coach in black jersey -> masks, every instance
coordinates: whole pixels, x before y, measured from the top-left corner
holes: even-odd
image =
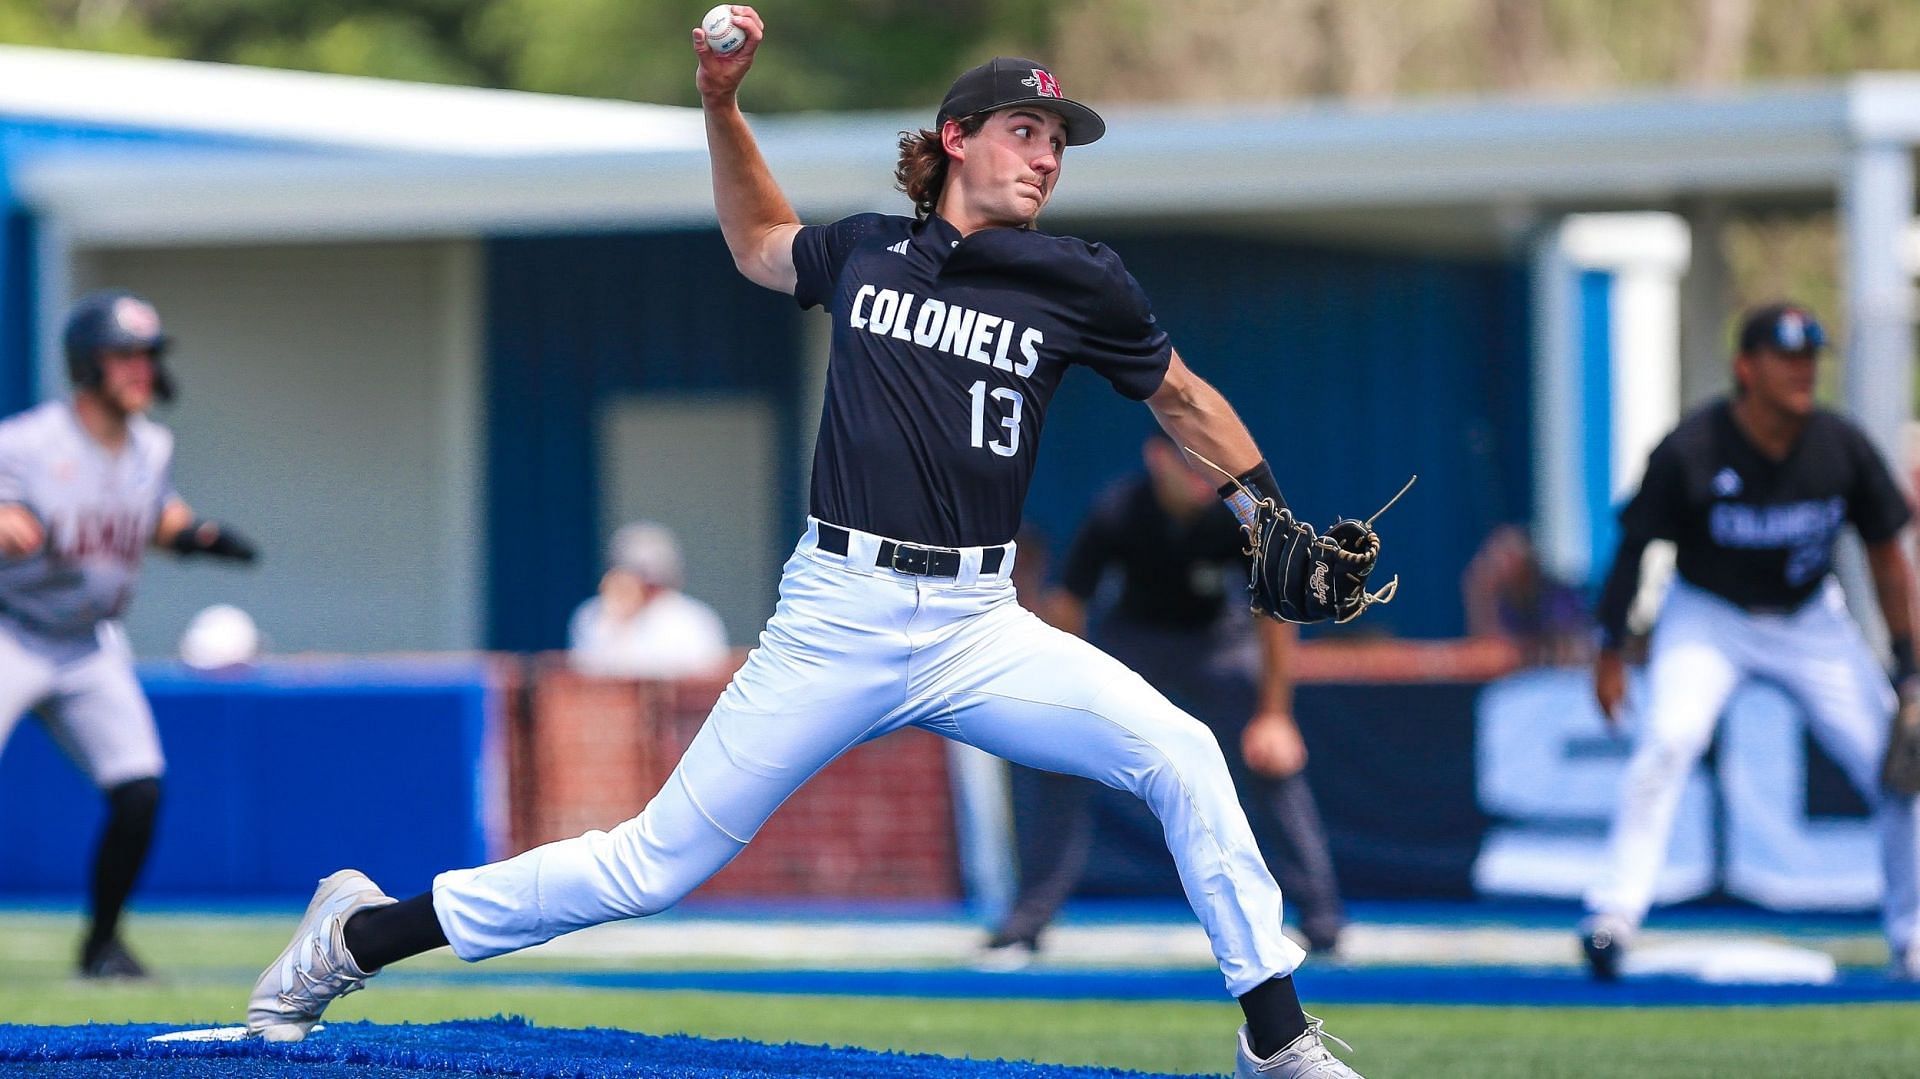
[[[1879,605],[1892,641],[1892,681],[1905,686],[1915,673],[1911,568],[1899,540],[1911,512],[1880,455],[1856,426],[1814,404],[1815,365],[1826,343],[1823,328],[1803,306],[1779,303],[1753,310],[1742,319],[1734,365],[1736,393],[1693,412],[1651,453],[1639,491],[1620,514],[1622,540],[1600,601],[1602,648],[1595,666],[1595,696],[1611,724],[1625,692],[1621,646],[1645,548],[1655,538],[1675,543],[1678,574],[1652,633],[1648,669],[1648,698],[1613,825],[1608,874],[1591,891],[1581,939],[1593,973],[1604,981],[1618,977],[1623,952],[1650,907],[1681,791],[1734,687],[1747,677],[1767,678],[1797,697],[1818,736],[1877,812],[1886,882],[1884,927],[1897,973],[1920,975],[1920,951],[1915,950],[1917,836],[1914,800],[1883,793],[1877,779],[1896,699],[1886,670],[1871,655],[1832,574],[1835,541],[1850,523],[1864,543]]]

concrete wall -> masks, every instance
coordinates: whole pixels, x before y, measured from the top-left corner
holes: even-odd
[[[361,652],[475,647],[480,641],[480,518],[479,259],[471,243],[423,243],[88,251],[78,260],[75,289],[111,284],[132,287],[153,299],[176,343],[171,363],[182,391],[176,404],[157,413],[177,433],[176,486],[200,514],[231,520],[260,542],[264,559],[251,570],[156,555],[144,576],[128,625],[142,655],[170,653],[191,613],[213,602],[234,602],[254,615],[274,650]]]

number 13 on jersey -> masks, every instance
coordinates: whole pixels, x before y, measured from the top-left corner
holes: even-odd
[[[1019,451],[1021,423],[1024,402],[1020,392],[1009,388],[997,387],[989,390],[985,380],[979,380],[970,386],[971,406],[971,446],[976,448],[984,447],[1001,456],[1014,457]],[[988,400],[1004,404],[1007,412],[998,418],[998,425],[1005,430],[1005,439],[986,440]]]

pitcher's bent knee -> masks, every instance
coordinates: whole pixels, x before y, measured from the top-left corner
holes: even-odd
[[[1197,720],[1181,712],[1176,720],[1167,722],[1153,732],[1150,743],[1164,759],[1164,765],[1193,783],[1218,783],[1230,786],[1231,782],[1224,754],[1213,732]]]

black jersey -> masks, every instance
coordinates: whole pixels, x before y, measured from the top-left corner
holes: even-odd
[[[951,547],[1006,543],[1018,528],[1048,404],[1070,364],[1086,364],[1128,397],[1144,400],[1160,386],[1172,351],[1167,336],[1156,324],[1143,292],[1110,248],[1012,227],[985,229],[964,238],[945,220],[862,214],[828,225],[802,228],[794,240],[795,298],[804,307],[825,306],[833,319],[831,358],[813,471],[810,510],[819,519],[902,540]]]
[[[1236,519],[1224,503],[1212,503],[1187,520],[1176,520],[1159,502],[1147,477],[1143,476],[1119,484],[1104,494],[1075,535],[1062,572],[1062,587],[1083,601],[1091,600],[1108,571],[1118,569],[1120,588],[1114,610],[1121,618],[1159,628],[1191,630],[1208,629],[1219,619],[1226,601],[1230,568],[1245,571],[1244,537]]]
[[[1870,545],[1892,539],[1907,522],[1911,511],[1879,454],[1860,430],[1837,414],[1818,409],[1787,457],[1777,462],[1761,453],[1738,427],[1724,398],[1691,413],[1651,454],[1640,490],[1621,512],[1622,556],[1631,551],[1636,579],[1639,551],[1649,539],[1671,539],[1677,546],[1676,570],[1682,579],[1750,610],[1787,611],[1805,604],[1831,570],[1835,543],[1844,524],[1851,523]],[[1623,625],[1632,588],[1616,589],[1610,580],[1602,620]]]

